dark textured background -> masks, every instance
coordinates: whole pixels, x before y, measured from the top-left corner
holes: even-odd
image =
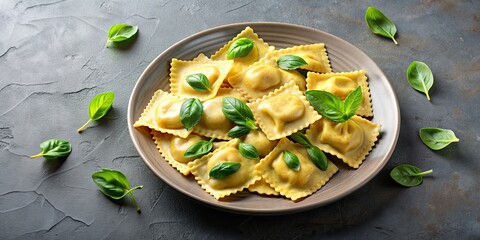
[[[344,239],[358,238],[377,239],[433,238],[446,239],[480,239],[480,162],[479,155],[480,83],[480,1],[236,1],[146,1],[0,0],[0,239],[226,239],[238,238],[289,239],[317,238]],[[325,31],[344,39],[364,51],[382,68],[395,89],[401,107],[402,125],[397,147],[387,166],[369,183],[349,196],[327,206],[298,214],[270,217],[257,217],[224,213],[196,203],[166,185],[149,170],[138,155],[129,137],[126,119],[127,103],[134,84],[150,61],[172,44],[196,32],[224,24],[250,21],[269,21],[299,24]],[[119,169],[126,174],[132,185],[144,184],[144,189],[133,192],[143,212],[138,214],[129,200],[114,202],[105,197],[92,182],[90,174],[104,167]],[[412,60],[426,61],[434,73],[435,81],[431,94],[432,101],[410,87],[406,79],[406,69]],[[369,5],[379,8],[398,26],[397,46],[390,40],[370,33],[364,21],[364,12]],[[425,170],[433,168],[434,176],[426,178],[421,186],[409,189],[397,186],[389,177],[390,170],[399,163],[412,163]],[[113,109],[104,120],[91,125],[82,135],[75,132],[88,118],[88,104],[92,97],[103,91],[113,91],[117,94]],[[440,151],[431,151],[419,141],[418,130],[422,127],[439,127],[452,129],[461,141]],[[104,48],[109,25],[123,22],[139,26],[140,31],[136,42],[128,49]],[[28,158],[39,151],[38,144],[49,138],[63,138],[71,142],[74,150],[65,162]]]

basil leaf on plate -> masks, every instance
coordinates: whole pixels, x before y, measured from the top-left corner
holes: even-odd
[[[390,174],[391,178],[397,182],[398,183],[406,187],[412,187],[417,186],[421,184],[423,180],[423,176],[429,174],[433,172],[433,170],[424,171],[424,172],[417,167],[412,165],[406,164],[401,164],[392,169],[391,173]]]
[[[455,135],[453,131],[448,129],[434,128],[421,128],[419,132],[419,135],[423,143],[433,150],[439,150],[444,148],[453,142],[459,142],[459,140]]]
[[[239,58],[247,56],[252,50],[254,46],[254,42],[251,40],[247,38],[240,38],[231,44],[227,52],[227,59]]]
[[[299,171],[301,166],[300,167],[300,162],[297,156],[293,153],[288,150],[284,150],[283,155],[283,159],[289,168],[295,171]]]
[[[239,151],[243,157],[250,159],[259,159],[259,154],[257,149],[253,145],[246,143],[241,142],[238,146]]]
[[[55,159],[69,156],[72,150],[72,148],[71,144],[67,141],[60,139],[51,139],[45,141],[40,144],[41,152],[35,155],[31,156],[31,158],[43,157],[47,159]]]
[[[306,147],[308,147],[312,146],[312,145],[309,139],[304,134],[300,132],[297,132],[289,136],[288,137],[288,138],[296,143],[298,143]]]
[[[239,125],[245,126],[251,129],[258,129],[255,125],[253,114],[251,110],[245,103],[238,99],[233,97],[223,97],[222,102],[222,111],[227,119]]]
[[[433,75],[429,67],[425,63],[417,61],[413,61],[409,66],[407,72],[407,79],[412,88],[413,88],[418,91],[425,93],[428,100],[430,100],[429,91],[432,86],[433,86],[434,80]]]
[[[234,138],[239,138],[246,135],[250,132],[251,129],[245,126],[241,125],[238,125],[229,130],[228,135],[229,137]]]
[[[194,127],[194,126],[200,122],[203,112],[203,106],[199,99],[195,98],[191,98],[184,101],[181,106],[180,113],[180,119],[186,130],[188,131]]]
[[[343,123],[355,115],[355,113],[360,105],[361,105],[362,97],[361,87],[359,86],[348,95],[344,101],[329,92],[316,90],[310,90],[305,92],[305,96],[310,103],[313,108],[320,114],[335,122]]]
[[[311,147],[307,147],[307,152],[309,156],[312,161],[320,170],[325,171],[328,167],[328,160],[326,156],[318,147],[314,146],[309,146]]]
[[[213,138],[209,141],[200,141],[190,146],[184,153],[184,157],[189,158],[197,158],[202,156],[208,153],[212,150],[213,146],[213,142],[214,138]]]
[[[300,67],[308,64],[304,59],[298,56],[292,55],[284,55],[277,60],[277,64],[281,69],[288,70],[294,70]]]
[[[394,37],[397,31],[397,29],[394,23],[388,18],[379,10],[373,7],[368,7],[365,14],[365,19],[369,28],[373,33],[386,37],[391,38],[396,45],[398,44]]]
[[[234,162],[224,162],[215,166],[210,170],[209,175],[211,177],[217,179],[221,179],[226,177],[236,172],[240,169],[241,165],[240,163]]]
[[[206,75],[201,73],[195,73],[197,74],[192,74],[187,76],[186,78],[186,82],[194,89],[198,91],[204,92],[205,91],[210,91],[210,84],[208,79]]]

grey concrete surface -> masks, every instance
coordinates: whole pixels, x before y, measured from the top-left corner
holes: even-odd
[[[0,239],[331,239],[480,239],[480,149],[480,109],[480,1],[434,0],[404,1],[186,1],[146,0],[142,1],[1,0],[0,8]],[[151,60],[172,44],[196,32],[224,24],[249,21],[286,22],[308,26],[331,33],[355,45],[376,61],[392,83],[400,102],[402,122],[398,145],[388,164],[372,181],[352,194],[330,205],[298,214],[270,217],[245,216],[222,212],[200,205],[168,186],[153,174],[138,155],[129,137],[126,120],[127,102],[135,82]],[[138,215],[130,201],[111,201],[98,190],[91,180],[91,174],[103,167],[118,169],[125,173],[133,185],[143,184],[145,188],[134,193],[143,211]],[[431,94],[431,102],[410,87],[406,79],[407,66],[414,60],[426,62],[434,72],[435,82]],[[369,5],[381,10],[397,25],[399,45],[371,33],[364,22],[364,12]],[[390,170],[399,163],[412,163],[423,169],[434,169],[433,177],[426,177],[422,186],[407,189],[396,185],[389,177]],[[117,94],[113,109],[103,121],[93,124],[80,135],[76,131],[88,118],[88,103],[92,97],[103,91],[113,91]],[[461,141],[440,151],[432,151],[420,142],[417,131],[422,127],[439,127],[452,129]],[[140,26],[139,36],[131,47],[122,49],[104,47],[109,26],[121,22]],[[38,145],[48,138],[64,138],[73,144],[73,153],[64,161],[51,161],[27,157],[39,151]]]

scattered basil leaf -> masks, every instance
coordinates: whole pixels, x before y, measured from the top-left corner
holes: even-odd
[[[287,150],[284,150],[283,155],[283,159],[289,168],[295,171],[299,171],[300,169],[300,162],[297,156],[293,153]]]
[[[311,142],[310,141],[304,134],[300,132],[297,132],[287,137],[289,138],[289,139],[306,147],[308,147],[312,146]]]
[[[258,129],[255,125],[253,114],[251,110],[245,103],[238,99],[233,97],[223,97],[222,102],[222,111],[227,119],[239,125],[245,126],[251,129]]]
[[[71,144],[67,141],[60,139],[52,139],[44,141],[40,145],[41,150],[43,151],[35,155],[31,156],[31,158],[43,157],[47,159],[55,159],[69,156],[72,150],[72,148]]]
[[[180,111],[180,119],[183,125],[187,131],[188,131],[193,128],[197,124],[200,122],[203,112],[203,106],[199,99],[195,98],[189,98],[182,103]]]
[[[140,209],[138,205],[133,196],[132,191],[138,189],[140,189],[144,186],[137,186],[130,189],[130,184],[128,180],[122,172],[116,170],[110,169],[103,169],[100,171],[92,174],[92,178],[94,182],[98,187],[102,193],[109,197],[113,199],[120,199],[128,194],[132,200],[135,206],[137,211],[140,212]]]
[[[127,40],[134,36],[137,32],[138,31],[138,27],[137,26],[133,26],[126,24],[115,24],[110,27],[108,34],[108,40],[105,46],[105,47],[109,48],[108,47],[111,42],[122,42]]]
[[[243,157],[250,159],[259,159],[259,154],[257,149],[253,145],[246,143],[241,142],[238,146],[239,151]]]
[[[386,37],[391,38],[396,45],[398,44],[394,37],[397,31],[397,29],[394,23],[388,18],[379,10],[373,7],[368,7],[365,14],[365,19],[369,28],[373,33]]]
[[[228,135],[229,137],[234,138],[239,138],[246,135],[250,132],[251,129],[245,126],[241,125],[238,125],[229,130]]]
[[[248,55],[252,50],[254,46],[254,42],[247,38],[240,38],[231,44],[227,52],[227,59],[230,59],[244,57]]]
[[[200,141],[194,144],[187,149],[184,153],[184,157],[189,158],[197,158],[202,156],[208,153],[212,150],[213,146],[213,142],[214,138],[213,138],[209,141]]]
[[[430,88],[433,86],[434,80],[433,75],[429,67],[425,63],[417,61],[413,61],[409,66],[407,72],[407,79],[412,88],[413,88],[418,91],[425,93],[428,100],[430,100],[429,93]]]
[[[459,140],[455,135],[453,131],[448,129],[434,128],[421,128],[419,132],[419,135],[423,143],[433,150],[439,150],[444,148],[453,142],[459,142]]]
[[[320,170],[325,171],[328,167],[328,160],[326,156],[318,147],[314,146],[309,146],[311,147],[307,147],[307,152],[309,156],[312,161]]]
[[[115,97],[115,96],[114,92],[105,92],[97,95],[91,100],[89,107],[89,113],[90,119],[81,127],[77,130],[80,134],[92,120],[96,121],[102,118],[111,108],[113,104]]]
[[[305,95],[307,99],[317,112],[322,115],[333,121],[341,123],[346,121],[356,114],[355,113],[360,105],[361,105],[362,97],[361,87],[359,86],[347,96],[343,103],[340,98],[330,93],[325,91],[313,90],[306,91]]]
[[[277,60],[277,64],[281,69],[288,70],[294,70],[300,67],[308,64],[304,59],[298,56],[292,55],[284,55]]]
[[[217,179],[221,179],[226,177],[236,172],[240,169],[241,165],[240,163],[234,162],[223,162],[215,166],[210,170],[209,175],[211,177]]]
[[[197,74],[192,74],[187,76],[186,78],[186,82],[194,89],[198,91],[204,92],[205,91],[210,91],[210,84],[208,78],[205,74],[199,73],[195,73]]]
[[[433,170],[430,170],[422,172],[419,168],[412,165],[406,164],[401,164],[392,169],[390,175],[394,181],[395,180],[398,183],[406,187],[412,187],[417,186],[421,184],[423,180],[423,176],[429,174],[433,172]]]

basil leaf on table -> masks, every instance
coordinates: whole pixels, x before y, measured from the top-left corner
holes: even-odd
[[[233,42],[230,46],[227,52],[227,59],[230,59],[244,57],[248,55],[252,50],[254,46],[254,42],[247,38],[241,38]]]
[[[433,171],[432,169],[427,171],[422,172],[419,168],[412,165],[406,164],[401,164],[391,170],[390,177],[398,183],[406,187],[412,187],[417,186],[421,184],[423,180],[423,176],[432,173]]]
[[[217,179],[221,179],[226,177],[236,172],[240,169],[241,165],[240,163],[234,162],[224,162],[215,166],[210,170],[209,175],[211,177]]]
[[[448,129],[434,128],[421,128],[419,132],[419,135],[423,143],[433,150],[439,150],[444,148],[453,142],[459,142],[459,140],[455,135],[453,131]]]
[[[203,106],[199,99],[195,98],[189,98],[182,103],[180,111],[180,118],[181,122],[187,131],[188,131],[194,127],[194,126],[200,122],[203,112]]]
[[[138,26],[132,26],[124,23],[122,24],[116,24],[111,26],[108,33],[108,40],[105,46],[105,47],[109,48],[108,47],[111,42],[123,42],[131,38],[136,34],[138,30]]]
[[[258,129],[255,125],[254,118],[253,114],[251,110],[245,103],[238,99],[233,97],[222,97],[222,111],[227,119],[239,125],[245,126],[251,129]]]
[[[397,29],[394,23],[388,18],[379,10],[373,7],[368,7],[365,14],[365,19],[369,28],[373,33],[386,37],[391,38],[396,45],[398,44],[394,37],[397,31]]]
[[[227,133],[229,137],[234,138],[239,138],[246,135],[250,132],[251,129],[245,126],[241,125],[238,125],[229,130],[229,132]]]
[[[43,151],[39,153],[29,157],[34,158],[43,157],[47,159],[55,159],[69,156],[72,150],[72,148],[71,144],[67,141],[60,139],[52,139],[44,141],[40,145],[41,150]]]
[[[192,74],[187,76],[186,78],[186,82],[194,89],[198,91],[204,92],[205,91],[210,91],[210,84],[208,79],[206,75],[201,73],[195,73],[197,74]]]
[[[312,161],[320,170],[325,171],[328,167],[328,160],[326,156],[318,147],[314,146],[309,146],[311,147],[307,147],[307,152],[309,156]]]
[[[340,98],[330,93],[325,91],[313,90],[306,91],[305,95],[307,99],[317,112],[322,115],[335,122],[343,123],[355,115],[355,113],[361,104],[362,98],[362,93],[361,88],[359,85],[355,90],[350,93],[343,102]]]
[[[300,132],[297,132],[289,136],[288,137],[288,138],[297,143],[301,144],[303,146],[308,147],[312,146],[311,142],[310,141],[304,134]]]
[[[258,151],[253,145],[246,143],[241,142],[238,146],[239,151],[242,156],[249,159],[259,159],[259,155]]]
[[[412,88],[413,88],[418,91],[425,93],[428,100],[430,100],[429,93],[430,88],[433,86],[434,80],[433,75],[429,67],[425,63],[417,61],[413,61],[409,66],[407,72],[407,79]]]
[[[298,56],[292,55],[284,55],[277,60],[277,64],[281,69],[288,70],[294,70],[300,67],[308,64],[304,59]]]
[[[138,189],[140,189],[144,186],[137,186],[130,189],[130,184],[128,180],[125,175],[121,172],[116,170],[110,169],[103,169],[100,171],[92,174],[92,178],[94,182],[98,187],[102,193],[109,197],[113,199],[120,199],[128,194],[132,200],[135,206],[137,211],[140,212],[140,209],[138,205],[133,196],[132,191]]]
[[[300,167],[300,162],[297,156],[293,153],[287,150],[284,150],[283,155],[283,159],[289,168],[295,171],[299,171],[301,166]]]
[[[89,107],[89,113],[90,119],[81,127],[77,130],[80,134],[92,120],[96,121],[102,118],[111,108],[113,104],[115,97],[115,96],[114,92],[105,92],[97,95],[91,100]]]
[[[184,157],[189,158],[197,158],[202,156],[208,153],[212,150],[213,146],[213,142],[214,138],[213,138],[209,141],[200,141],[190,146],[184,153]]]

